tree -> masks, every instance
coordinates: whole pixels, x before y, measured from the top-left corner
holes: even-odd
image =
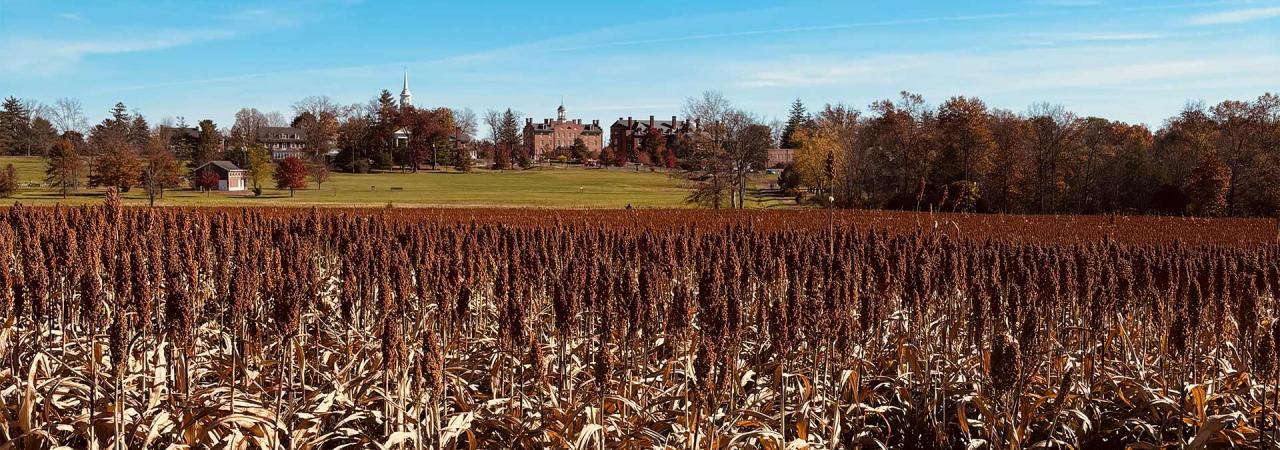
[[[1186,189],[1188,200],[1188,213],[1198,216],[1215,217],[1223,215],[1228,209],[1228,192],[1230,191],[1231,169],[1220,161],[1216,154],[1208,154],[1192,172],[1187,184]]]
[[[0,107],[0,152],[7,154],[21,154],[25,151],[29,151],[26,145],[30,134],[30,112],[20,100],[11,96],[5,99]]]
[[[11,197],[18,187],[18,179],[16,171],[12,164],[7,164],[3,172],[0,172],[0,197],[6,198]]]
[[[38,154],[42,156],[46,153],[59,138],[57,131],[49,121],[42,117],[36,117],[31,121],[28,131],[27,139],[24,141],[25,151],[29,154]]]
[[[170,140],[163,128],[152,134],[144,153],[146,161],[141,177],[143,186],[148,196],[149,205],[153,206],[157,198],[163,198],[165,189],[177,188],[182,181],[182,174],[177,159],[168,146]]]
[[[139,182],[142,169],[141,161],[137,153],[127,140],[118,138],[107,138],[101,141],[98,156],[94,158],[92,166],[93,171],[89,177],[89,186],[103,186],[116,188],[121,192],[128,192],[130,188]]]
[[[216,171],[209,167],[205,167],[205,168],[198,170],[192,179],[192,187],[204,192],[217,190],[221,180]]]
[[[52,124],[60,135],[71,131],[80,132],[84,132],[87,127],[87,120],[83,113],[83,109],[79,100],[68,98],[58,98],[54,103],[49,115],[48,119]]]
[[[273,175],[277,189],[289,189],[290,193],[290,197],[294,197],[294,189],[302,189],[306,187],[306,178],[308,174],[307,168],[303,161],[295,156],[290,156],[282,160],[276,168]]]
[[[1075,115],[1061,106],[1042,103],[1031,106],[1028,112],[1030,126],[1029,141],[1033,164],[1031,200],[1035,212],[1049,213],[1058,211],[1064,184],[1062,171],[1066,156],[1076,142],[1080,128],[1080,122]]]
[[[199,167],[210,161],[217,159],[221,153],[222,145],[222,137],[215,123],[212,120],[206,119],[198,122],[199,136],[195,145],[191,159],[187,162],[193,168]]]
[[[585,162],[592,157],[589,149],[585,143],[581,138],[575,138],[573,143],[570,147],[569,150],[571,157],[579,162]]]
[[[986,105],[978,98],[952,97],[939,107],[938,118],[939,140],[940,150],[937,163],[933,168],[934,173],[931,179],[935,184],[946,185],[959,181],[973,182],[982,185],[993,163],[991,157],[995,144],[989,124]]]
[[[75,192],[79,185],[83,172],[85,164],[69,139],[61,139],[55,143],[47,155],[45,175],[46,175],[46,182],[60,190],[63,198],[67,197],[69,193]]]
[[[230,138],[228,143],[228,147],[234,149],[241,149],[246,148],[254,144],[258,137],[260,130],[269,126],[269,121],[266,115],[254,108],[242,108],[235,115],[235,120],[230,132]]]
[[[797,133],[801,132],[803,128],[810,126],[813,122],[801,100],[798,97],[793,103],[786,123],[781,134],[780,141],[780,147],[788,149],[796,149],[800,147],[800,143],[798,139]]]
[[[317,191],[321,188],[323,182],[329,181],[330,173],[328,165],[322,160],[314,160],[309,164],[307,166],[307,173],[311,180],[317,184]]]
[[[255,196],[260,196],[262,192],[262,184],[267,180],[272,178],[273,168],[268,148],[256,145],[249,148],[247,152],[247,163],[246,168],[248,178]]]
[[[474,166],[474,161],[471,155],[471,152],[464,148],[455,152],[453,164],[454,169],[460,172],[467,173],[471,172]]]

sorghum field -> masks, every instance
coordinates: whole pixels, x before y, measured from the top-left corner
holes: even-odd
[[[0,358],[0,440],[5,448],[677,448],[1275,448],[1280,321],[1280,250],[1274,221],[1088,217],[1010,217],[861,212],[584,211],[347,209],[140,209],[108,205],[70,208],[13,207],[0,212]]]

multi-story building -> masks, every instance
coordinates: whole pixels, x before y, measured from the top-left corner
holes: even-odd
[[[557,149],[567,148],[573,145],[576,139],[581,139],[591,154],[598,154],[603,147],[603,132],[598,120],[594,120],[590,123],[585,123],[580,119],[567,119],[566,108],[562,104],[557,110],[557,119],[545,119],[540,123],[534,123],[532,118],[526,119],[526,125],[523,131],[525,146],[535,159],[550,159]]]
[[[670,120],[657,120],[651,115],[647,121],[635,120],[631,117],[620,118],[610,127],[610,144],[615,154],[626,155],[635,155],[642,145],[643,138],[649,134],[650,130],[656,128],[670,140],[681,134],[696,129],[697,121],[679,121],[677,116],[672,116]]]
[[[269,150],[273,160],[278,161],[282,160],[289,156],[307,157],[308,148],[306,138],[306,131],[300,128],[288,127],[260,127],[257,133],[256,142]]]

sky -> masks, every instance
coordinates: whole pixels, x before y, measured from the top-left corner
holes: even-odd
[[[1190,101],[1217,102],[1228,99],[1253,99],[1265,92],[1280,92],[1280,1],[1131,1],[1093,0],[948,1],[785,1],[738,0],[642,2],[285,0],[269,2],[153,2],[0,0],[0,95],[51,102],[60,97],[79,98],[91,123],[99,122],[117,101],[154,121],[182,116],[189,124],[207,118],[229,128],[238,109],[250,107],[292,115],[291,104],[305,96],[326,95],[343,104],[366,103],[384,89],[398,95],[404,70],[408,71],[415,105],[485,110],[511,108],[537,120],[554,117],[562,98],[570,117],[609,123],[618,118],[677,115],[686,99],[707,90],[720,90],[734,105],[767,119],[784,118],[793,99],[801,98],[813,111],[830,102],[862,107],[905,90],[921,94],[934,106],[955,95],[980,96],[989,106],[1021,112],[1037,102],[1058,103],[1077,113],[1158,126]]]

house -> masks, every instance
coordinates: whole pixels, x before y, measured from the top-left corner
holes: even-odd
[[[794,149],[776,148],[767,149],[767,161],[766,168],[780,168],[791,164],[794,159]]]
[[[206,170],[212,171],[218,175],[218,190],[223,191],[246,191],[247,170],[241,169],[233,163],[229,161],[210,161],[196,168],[192,174],[198,174]]]
[[[257,133],[256,142],[269,150],[271,157],[274,161],[280,161],[289,156],[295,156],[302,157],[308,155],[307,134],[305,129],[290,127],[260,127]]]
[[[534,123],[532,118],[526,119],[526,125],[523,130],[524,144],[530,155],[537,159],[551,159],[558,149],[566,149],[573,145],[576,139],[582,139],[589,153],[598,154],[603,146],[603,131],[597,119],[588,124],[583,123],[581,119],[567,119],[566,108],[562,104],[557,110],[557,119],[545,119],[540,123]]]

